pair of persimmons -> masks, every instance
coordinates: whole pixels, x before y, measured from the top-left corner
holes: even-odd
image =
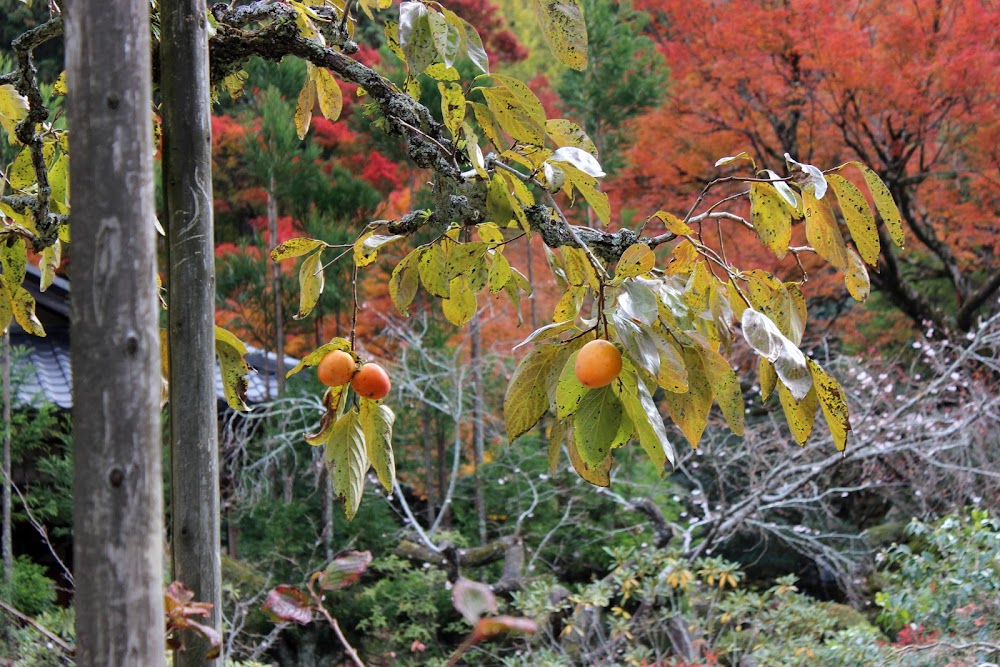
[[[344,385],[350,382],[353,389],[358,395],[371,400],[378,400],[383,398],[390,392],[391,384],[387,372],[379,365],[375,363],[367,363],[358,368],[356,360],[349,352],[338,350],[326,354],[320,362],[317,368],[317,374],[320,382],[329,387],[335,387]]]
[[[349,353],[338,349],[325,355],[318,366],[317,371],[320,382],[329,387],[341,386],[349,382],[356,393],[366,399],[379,400],[388,395],[391,385],[388,375],[382,367],[374,363],[365,363],[359,370],[356,359]],[[576,376],[582,385],[591,389],[607,386],[618,376],[622,368],[622,356],[616,346],[607,340],[599,339],[586,343],[578,353],[574,368]]]

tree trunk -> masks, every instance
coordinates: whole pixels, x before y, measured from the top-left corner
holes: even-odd
[[[478,311],[470,321],[470,331],[471,345],[470,362],[472,367],[473,387],[474,394],[472,415],[473,423],[474,464],[473,469],[474,501],[477,517],[480,543],[485,544],[487,536],[486,525],[486,515],[483,483],[480,469],[484,460],[485,437],[484,395],[481,341],[481,325],[480,316]]]
[[[215,292],[213,211],[211,172],[211,122],[207,24],[204,0],[161,0],[161,89],[163,121],[163,179],[168,239],[168,258],[170,386],[171,508],[173,577],[193,590],[196,600],[213,604],[212,616],[203,621],[221,633],[221,542],[217,402],[215,386],[214,302]],[[210,646],[202,636],[186,632],[186,650],[175,652],[174,663],[177,667],[191,667],[219,664],[204,657]]]
[[[149,8],[149,0],[67,0],[65,6],[70,152],[70,178],[73,185],[73,290],[71,300],[71,359],[73,368],[74,552],[77,663],[78,667],[163,666],[165,661],[163,591],[163,535],[160,408],[160,352],[156,290]]]
[[[9,586],[13,581],[12,515],[12,487],[13,481],[11,475],[11,382],[10,371],[11,361],[9,332],[2,336],[2,372],[3,394],[3,439],[2,472],[3,491],[2,506],[2,545],[3,583]]]
[[[281,283],[281,268],[277,262],[272,262],[272,289],[274,301],[275,336],[276,363],[275,368],[278,396],[283,395],[285,379],[284,358],[284,340]],[[272,247],[278,245],[278,217],[275,179],[272,171],[269,182],[269,188],[267,194],[267,205],[268,227]]]

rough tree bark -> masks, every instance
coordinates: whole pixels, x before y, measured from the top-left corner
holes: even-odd
[[[156,291],[149,4],[148,0],[68,0],[65,4],[68,107],[73,195],[73,291],[71,299],[71,358],[73,367],[74,549],[77,663],[78,667],[163,666],[165,661],[163,593],[163,565],[160,406],[160,353]]]
[[[173,577],[193,590],[196,600],[214,604],[208,624],[222,633],[221,595],[219,462],[215,381],[214,309],[215,286],[213,210],[211,172],[211,120],[207,23],[204,0],[162,0],[161,9],[160,88],[162,98],[163,130],[163,182],[168,240],[168,309],[170,372],[171,522]],[[189,632],[183,639],[187,650],[175,652],[176,667],[194,667],[219,663],[204,657],[210,646],[202,636]]]
[[[9,334],[5,333],[0,344],[2,349],[3,417],[3,440],[2,473],[3,494],[2,503],[2,541],[3,583],[10,585],[13,580],[12,517],[11,439],[11,384],[10,369],[11,363]]]

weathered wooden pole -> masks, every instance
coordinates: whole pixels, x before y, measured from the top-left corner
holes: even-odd
[[[73,482],[75,599],[77,647],[76,663],[79,667],[160,666],[164,665],[163,552],[160,403],[160,353],[156,291],[149,0],[65,0],[65,22],[71,181],[72,185],[73,285],[71,300],[71,355],[73,370]]]
[[[215,286],[211,162],[211,113],[206,5],[204,0],[161,0],[160,84],[163,137],[163,182],[168,240],[168,313],[171,474],[171,535],[174,578],[194,590],[196,600],[214,604],[209,624],[221,633],[221,587],[219,467],[215,378],[214,314]],[[186,650],[175,653],[176,667],[199,667],[218,663],[205,657],[208,646],[204,638],[188,632],[184,639]]]

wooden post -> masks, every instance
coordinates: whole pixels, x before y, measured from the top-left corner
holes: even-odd
[[[207,623],[221,633],[221,543],[217,403],[215,384],[215,291],[210,92],[206,6],[204,0],[161,0],[160,90],[163,121],[163,182],[168,240],[168,311],[170,371],[171,525],[173,577],[193,590],[196,600],[215,605]],[[177,667],[199,667],[219,663],[205,658],[209,646],[203,637],[188,632],[183,638],[186,650],[175,652],[174,663]]]
[[[164,666],[163,553],[160,398],[160,353],[156,291],[149,0],[67,0],[64,7],[68,88],[67,103],[71,160],[73,252],[73,288],[71,298],[71,357],[73,369],[74,559],[77,650],[75,660],[78,667]]]

